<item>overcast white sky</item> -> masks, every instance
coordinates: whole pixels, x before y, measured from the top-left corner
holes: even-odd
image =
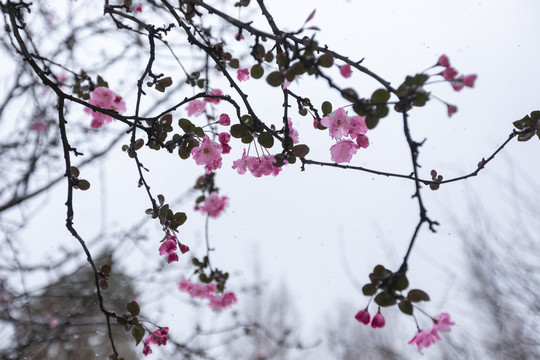
[[[319,42],[354,59],[366,58],[362,64],[397,85],[409,74],[419,72],[433,65],[441,54],[446,54],[460,73],[479,75],[475,87],[455,93],[447,83],[433,84],[429,89],[437,96],[459,107],[459,112],[449,119],[444,104],[432,100],[424,109],[413,109],[410,119],[413,137],[417,140],[427,139],[419,158],[424,178],[432,168],[448,178],[472,171],[480,159],[489,155],[504,141],[512,130],[512,122],[539,108],[537,84],[540,77],[538,48],[540,5],[537,1],[421,1],[293,1],[271,0],[267,5],[278,25],[290,30],[297,29],[313,9],[318,9],[312,24],[322,28],[317,35]],[[414,191],[413,182],[374,176],[366,173],[311,166],[301,173],[298,164],[286,167],[278,177],[262,178],[236,174],[231,165],[242,153],[241,145],[233,143],[233,153],[225,158],[216,178],[221,193],[231,198],[227,211],[210,225],[214,265],[232,272],[231,291],[254,278],[251,273],[255,263],[260,263],[266,279],[275,286],[283,281],[289,285],[305,326],[313,330],[321,325],[321,320],[339,300],[356,304],[351,310],[351,322],[355,312],[366,304],[368,299],[356,291],[344,272],[345,260],[359,283],[365,283],[373,266],[380,263],[392,269],[400,265],[418,217],[417,203],[411,197]],[[451,290],[464,286],[462,240],[456,234],[456,225],[468,226],[467,202],[478,198],[496,224],[509,217],[516,206],[509,204],[509,191],[501,187],[501,182],[510,181],[517,187],[527,186],[527,177],[537,178],[539,169],[535,156],[539,144],[534,139],[527,143],[512,142],[477,178],[445,186],[435,193],[424,188],[424,198],[430,216],[441,222],[438,233],[432,234],[423,228],[409,262],[411,286],[428,291],[433,301],[424,307],[429,313],[449,312],[459,325],[466,324],[471,312],[461,296]],[[144,216],[143,211],[149,207],[143,189],[138,189],[134,163],[118,149],[96,168],[84,171],[92,182],[91,192],[77,193],[76,224],[85,238],[92,239],[100,230],[101,210],[107,208],[107,229],[118,229]],[[393,112],[369,133],[371,146],[358,152],[350,164],[408,174],[411,170],[408,149],[402,134],[401,117]],[[142,162],[151,170],[149,177],[154,193],[164,193],[169,200],[193,184],[203,168],[166,154],[141,151]],[[46,210],[40,213],[26,233],[28,243],[39,243],[45,252],[54,254],[60,246],[77,246],[63,226],[65,186],[61,184],[48,195]],[[265,119],[279,123],[281,107],[277,91],[250,79],[245,85],[257,112]],[[301,141],[311,146],[310,158],[330,162],[329,148],[332,143],[327,134],[313,130],[311,118],[293,115],[292,119],[299,132]],[[192,211],[192,201],[186,201],[181,210],[188,212],[188,222],[181,229],[181,237],[199,258],[203,253],[203,217]],[[345,103],[335,94],[306,79],[291,85],[291,89],[303,91],[315,104],[330,98],[335,107]],[[377,88],[372,80],[354,72],[351,79],[341,79],[335,70],[339,83],[369,94]],[[396,340],[412,359],[417,350],[406,344],[415,333],[414,320],[402,318],[403,336]],[[156,225],[143,247],[148,253],[136,252],[129,259],[139,259],[152,253],[158,259],[159,229]],[[161,323],[172,328],[183,325],[166,323],[171,318],[186,318],[186,310],[170,299]],[[171,298],[185,298],[170,283]],[[264,27],[259,18],[253,25]],[[430,325],[420,316],[420,324]],[[121,124],[111,124],[120,131]],[[180,271],[182,265],[172,264]]]

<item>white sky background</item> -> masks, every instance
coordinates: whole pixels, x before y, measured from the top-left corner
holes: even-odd
[[[446,114],[446,105],[433,100],[424,108],[411,110],[410,122],[413,139],[427,138],[419,157],[423,178],[429,178],[429,171],[434,168],[447,179],[473,171],[481,158],[489,156],[507,137],[514,121],[539,108],[537,84],[540,77],[538,50],[540,3],[532,1],[296,1],[271,0],[267,5],[278,25],[289,30],[296,30],[315,7],[318,11],[311,23],[321,28],[317,35],[318,42],[355,60],[366,58],[362,64],[397,86],[408,75],[424,70],[435,63],[441,54],[447,54],[453,66],[461,73],[479,75],[474,89],[466,88],[456,94],[447,83],[434,84],[427,88],[440,98],[458,106],[459,110],[450,120]],[[366,305],[368,298],[358,293],[345,274],[342,253],[357,280],[364,284],[372,268],[379,263],[395,270],[400,265],[418,218],[417,202],[411,198],[415,185],[410,181],[373,176],[367,173],[309,166],[302,173],[298,164],[286,166],[278,177],[254,178],[249,174],[239,175],[229,167],[242,153],[242,146],[232,138],[233,153],[226,157],[215,179],[222,193],[231,199],[227,211],[210,225],[213,265],[231,272],[230,290],[234,290],[251,281],[254,264],[260,263],[265,277],[273,287],[283,281],[289,285],[305,329],[316,331],[333,306],[342,301],[352,303],[351,316]],[[436,235],[423,228],[409,261],[409,280],[413,288],[421,288],[430,294],[432,301],[422,306],[429,313],[449,312],[458,325],[455,332],[466,326],[475,306],[455,290],[467,285],[462,269],[462,240],[456,236],[452,216],[464,227],[468,222],[467,201],[476,197],[488,210],[494,224],[509,217],[515,206],[509,203],[509,192],[501,187],[501,181],[510,181],[519,187],[538,175],[538,163],[533,155],[538,151],[538,141],[534,139],[527,143],[512,142],[477,178],[443,186],[436,193],[424,188],[423,197],[430,217],[442,223]],[[102,186],[98,169],[83,171],[92,184],[90,191],[76,193],[76,224],[84,238],[91,239],[100,232],[101,211],[107,209],[107,230],[119,229],[144,216],[144,209],[150,207],[142,189],[138,189],[134,163],[119,148],[102,162],[101,170],[107,180]],[[372,145],[354,155],[351,164],[408,174],[412,168],[399,114],[392,113],[368,134]],[[46,210],[38,214],[27,230],[24,243],[41,249],[28,255],[41,260],[44,253],[53,255],[60,246],[77,246],[64,227],[65,184],[61,184],[47,196]],[[163,193],[169,201],[190,186],[203,171],[192,159],[184,161],[175,156],[143,150],[140,159],[151,171],[148,175],[154,194]],[[256,111],[266,121],[280,122],[281,103],[277,89],[269,89],[261,81],[250,80],[245,86]],[[333,144],[327,132],[315,131],[310,118],[291,113],[302,142],[311,146],[310,158],[330,162],[329,147]],[[187,298],[170,282],[167,292],[171,294],[157,323],[178,331],[189,331],[191,314],[174,299]],[[174,209],[188,212],[188,222],[180,228],[180,240],[189,245],[196,256],[203,256],[204,217],[192,211],[193,198]],[[346,104],[335,94],[304,76],[301,82],[294,82],[290,88],[310,97],[315,105],[329,98],[335,107]],[[156,224],[140,252],[136,251],[128,258],[138,267],[165,261],[158,258],[159,228]],[[353,70],[353,78],[343,80],[335,68],[334,73],[340,84],[355,87],[361,96],[368,96],[379,87],[373,81]],[[415,333],[415,322],[402,316],[400,338],[394,339],[412,359],[416,357],[416,349],[406,344]],[[191,274],[183,266],[190,258],[184,255],[172,266],[178,277]],[[151,303],[148,295],[148,303],[142,302],[143,310],[159,306]],[[418,314],[420,325],[431,326],[425,317]],[[133,99],[128,99],[128,114],[133,112]],[[111,128],[122,130],[121,124],[109,124]],[[253,25],[266,28],[259,18]],[[210,317],[212,313],[203,309],[203,316]],[[188,114],[180,110],[175,119]],[[114,91],[114,80],[107,78]]]

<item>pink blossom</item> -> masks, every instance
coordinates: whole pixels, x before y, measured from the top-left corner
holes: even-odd
[[[451,327],[449,327],[455,324],[455,323],[450,320],[450,315],[446,313],[442,313],[434,320],[435,324],[433,327],[432,331],[436,331],[435,332],[439,331],[443,332],[447,332],[451,331]]]
[[[352,77],[351,76],[352,72],[351,69],[350,64],[346,64],[344,65],[339,67],[341,75],[346,78]]]
[[[246,156],[246,151],[244,148],[243,154],[241,158],[233,162],[233,164],[232,168],[238,170],[236,171],[240,174],[245,174],[246,170],[248,169],[249,163],[251,157]]]
[[[474,87],[474,83],[477,77],[477,75],[473,74],[474,75],[470,75],[466,76],[462,79],[463,83],[466,87]]]
[[[418,332],[409,343],[410,344],[416,344],[418,348],[418,350],[423,356],[422,349],[422,348],[427,347],[434,343],[438,340],[440,340],[440,339],[436,333],[435,334],[431,331],[424,330]]]
[[[226,132],[223,132],[219,134],[218,138],[220,143],[222,147],[222,154],[226,154],[230,153],[231,147],[231,146],[227,144],[229,143],[231,135],[230,134]]]
[[[47,130],[48,126],[46,122],[42,119],[41,118],[37,118],[28,126],[28,130],[38,132],[38,133],[43,131]]]
[[[88,102],[89,104],[105,109],[110,109],[115,111],[121,114],[126,111],[126,106],[121,96],[115,95],[112,91],[105,87],[97,87],[93,92],[91,98]],[[114,120],[113,118],[100,112],[95,111],[89,108],[85,108],[84,111],[92,116],[91,128],[97,129],[104,125],[104,123]]]
[[[361,135],[363,134],[359,135],[358,136],[356,139],[357,145],[361,148],[367,148],[369,145],[369,138],[365,135]]]
[[[243,34],[240,31],[235,35],[235,39],[238,41],[245,39],[244,38]]]
[[[222,113],[224,114],[221,114],[218,121],[220,125],[225,126],[229,126],[230,124],[230,118],[228,114]]]
[[[182,254],[183,254],[189,251],[190,250],[188,246],[184,244],[180,244],[180,250]]]
[[[178,256],[176,252],[177,246],[177,240],[175,236],[169,236],[161,245],[159,248],[159,254],[162,255],[167,255],[167,263],[171,264],[169,263],[179,260]]]
[[[228,197],[225,196],[221,197],[215,192],[213,192],[208,196],[204,199],[204,205],[200,206],[196,206],[195,209],[207,213],[210,217],[217,218],[224,210],[227,207]]]
[[[451,67],[447,67],[442,73],[444,79],[448,81],[448,80],[452,80],[456,77],[458,73],[455,69]]]
[[[456,113],[458,109],[456,109],[458,108],[454,105],[447,104],[448,112],[448,117],[450,117],[455,113]]]
[[[289,87],[290,83],[287,79],[285,79],[283,84],[282,85],[282,89],[287,89]]]
[[[159,346],[163,345],[164,346],[166,345],[168,338],[168,336],[167,338],[169,328],[168,327],[164,327],[155,331],[147,336],[144,340],[143,354],[146,356],[151,353],[152,353],[152,351],[149,345],[151,344],[155,344]]]
[[[293,126],[292,122],[290,118],[288,118],[289,135],[292,139],[294,144],[298,143],[299,141],[299,137],[298,133],[293,127]]]
[[[359,146],[351,140],[343,140],[333,145],[330,149],[332,162],[333,161],[337,163],[350,162],[354,153],[355,155]]]
[[[440,56],[436,65],[446,67],[446,68],[450,67],[450,65],[449,60],[447,56],[443,54],[443,55]]]
[[[103,108],[107,108],[107,109],[111,108],[115,97],[113,92],[109,89],[105,87],[97,87],[93,92],[91,98],[88,102],[93,105]]]
[[[205,110],[205,104],[207,104],[203,101],[194,100],[190,101],[186,109],[189,117],[193,115],[197,117],[198,116],[202,114]]]
[[[365,310],[360,310],[355,316],[355,318],[357,321],[366,325],[368,325],[370,321],[370,315],[368,311],[367,313],[367,309]]]
[[[380,313],[380,309],[379,312],[375,315],[371,324],[372,328],[380,328],[384,327],[385,323],[385,319],[384,316]]]
[[[243,69],[238,69],[237,72],[237,77],[239,81],[244,81],[249,80],[250,76],[249,69],[245,68]]]
[[[367,126],[365,122],[365,117],[363,116],[355,116],[351,118],[349,118],[349,128],[348,135],[353,139],[357,138],[360,135],[365,135],[368,130]]]
[[[221,167],[222,163],[221,155],[223,150],[221,145],[211,142],[208,136],[205,136],[200,146],[196,147],[191,150],[191,154],[196,162],[197,164],[206,166],[207,175],[213,170],[215,170]]]
[[[217,288],[215,284],[194,284],[190,281],[182,277],[181,281],[177,284],[180,291],[186,292],[190,294],[193,298],[200,298],[209,300],[209,307],[213,309],[214,311],[227,308],[237,303],[236,295],[232,292],[227,292],[220,296],[216,295]]]
[[[211,309],[215,311],[217,310],[224,309],[233,305],[237,303],[237,299],[234,293],[232,292],[226,292],[220,297],[212,297],[211,296],[209,305]]]
[[[220,98],[204,98],[204,101],[208,103],[210,103],[219,104],[221,100]],[[215,89],[210,92],[211,95],[219,96],[223,95],[222,91],[219,89]]]
[[[340,139],[348,134],[350,129],[349,119],[346,114],[343,108],[338,108],[336,112],[328,116],[326,116],[321,119],[321,124],[329,129],[330,134],[332,138],[336,139]]]
[[[136,5],[138,6],[135,6],[134,11],[136,12],[140,12],[138,13],[142,12],[142,6],[140,5]]]

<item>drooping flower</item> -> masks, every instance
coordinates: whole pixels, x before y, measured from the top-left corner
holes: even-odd
[[[229,126],[230,124],[230,118],[228,114],[222,113],[224,114],[221,114],[218,121],[220,125],[225,126]]]
[[[235,39],[238,41],[245,39],[244,38],[243,34],[240,31],[235,35]]]
[[[423,330],[418,332],[409,343],[413,345],[416,344],[418,348],[418,350],[423,356],[422,348],[426,348],[440,339],[437,334],[433,334],[432,331]]]
[[[369,138],[365,135],[361,135],[363,134],[357,136],[356,141],[359,147],[362,148],[366,148],[368,147],[370,143],[369,142]]]
[[[178,255],[176,252],[177,246],[177,238],[174,236],[169,236],[161,245],[159,248],[159,254],[162,255],[167,255],[167,263],[171,264],[169,263],[179,260]]]
[[[363,116],[354,116],[351,118],[349,118],[349,124],[348,135],[353,139],[357,138],[360,135],[365,135],[368,129],[367,126],[365,122],[365,117]]]
[[[224,210],[228,204],[228,197],[224,196],[220,197],[216,192],[212,192],[209,196],[206,197],[202,206],[196,206],[195,209],[207,213],[210,217],[217,218]]]
[[[237,299],[234,293],[232,292],[226,292],[220,297],[218,297],[214,296],[210,298],[210,302],[209,305],[211,309],[215,311],[227,308],[237,303]]]
[[[250,76],[250,74],[249,69],[245,68],[241,69],[238,69],[237,72],[237,77],[239,81],[244,81],[249,80]]]
[[[180,250],[182,254],[183,254],[189,251],[190,250],[188,246],[184,244],[180,244]]]
[[[372,328],[380,328],[384,327],[385,323],[385,319],[383,315],[380,312],[380,308],[378,312],[373,319],[371,324]]]
[[[193,116],[191,115],[197,116],[201,115],[204,111],[206,102],[197,100],[191,100],[186,108],[188,115],[189,116]]]
[[[449,117],[450,117],[455,113],[456,113],[458,109],[456,109],[458,108],[454,105],[447,104],[448,116]]]
[[[462,81],[463,81],[464,86],[469,87],[474,87],[474,83],[477,77],[477,75],[473,74],[471,75],[470,75],[463,77]]]
[[[344,65],[339,67],[340,72],[343,77],[348,78],[350,77],[352,73],[351,69],[350,64],[346,64]]]
[[[356,143],[350,140],[343,140],[333,145],[330,149],[332,162],[333,161],[336,163],[350,162],[353,156],[357,151],[359,147]]]
[[[442,73],[443,78],[448,81],[451,80],[453,80],[458,74],[458,73],[455,69],[451,67],[447,67]]]
[[[439,331],[443,332],[447,332],[451,331],[451,326],[455,324],[455,323],[450,320],[450,315],[446,313],[442,313],[434,320],[435,324],[433,327],[432,331],[436,331],[435,332]]]
[[[223,132],[219,134],[218,138],[220,143],[222,147],[222,154],[226,154],[230,153],[231,147],[231,146],[227,144],[229,143],[231,136],[230,134],[226,132]]]
[[[449,60],[447,56],[443,54],[443,55],[440,56],[436,65],[446,67],[446,68],[450,67],[450,65]]]
[[[250,156],[246,156],[246,151],[244,148],[243,154],[241,158],[233,162],[233,164],[232,168],[237,170],[238,173],[242,175],[243,174],[248,170]]]
[[[163,345],[164,346],[166,345],[168,338],[168,332],[169,328],[168,327],[164,327],[155,331],[147,336],[144,340],[143,355],[147,356],[147,355],[152,353],[152,351],[149,345],[151,344],[155,344],[159,346]]]
[[[366,310],[361,310],[355,315],[355,319],[359,322],[365,324],[363,325],[368,325],[370,322],[370,315],[366,307]]]
[[[207,173],[208,174],[213,170],[220,168],[222,164],[221,156],[223,149],[221,145],[211,142],[208,136],[205,136],[200,146],[196,147],[191,150],[191,154],[198,165],[205,165]]]

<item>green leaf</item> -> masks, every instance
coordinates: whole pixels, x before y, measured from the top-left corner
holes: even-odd
[[[297,157],[303,158],[304,157],[308,154],[310,150],[308,146],[304,144],[297,144],[299,145],[295,145],[292,150],[292,153]]]
[[[370,130],[375,128],[377,125],[379,121],[379,118],[371,116],[367,116],[365,121],[366,123],[366,125]]]
[[[178,153],[181,158],[185,160],[186,159],[190,157],[190,149],[182,146],[182,147],[179,148]]]
[[[389,112],[388,106],[381,104],[382,105],[377,105],[375,112],[373,113],[373,117],[380,118],[378,119],[383,118],[387,116]]]
[[[242,143],[247,144],[251,143],[254,139],[252,135],[248,132],[241,138]]]
[[[390,97],[390,93],[387,90],[383,89],[378,89],[372,94],[371,98],[371,102],[375,104],[379,104],[386,103]]]
[[[140,324],[138,324],[131,329],[131,334],[134,339],[135,339],[136,343],[136,345],[138,345],[144,336],[145,332],[145,331],[142,325]]]
[[[178,226],[180,226],[184,224],[187,220],[187,215],[183,212],[177,212],[174,216],[173,218],[176,223],[178,223]]]
[[[162,87],[165,88],[166,88],[172,85],[173,83],[172,78],[170,77],[165,77],[165,78],[158,80],[157,85]]]
[[[270,51],[268,52],[267,52],[264,58],[265,61],[268,62],[272,62],[274,60],[274,56],[272,52]]]
[[[373,284],[367,284],[362,287],[362,291],[364,295],[369,296],[373,295],[376,293],[377,289]]]
[[[127,304],[127,309],[129,313],[133,316],[135,316],[139,315],[140,311],[140,308],[137,302],[135,301],[131,301],[131,302]]]
[[[274,144],[274,137],[268,132],[262,132],[258,137],[258,143],[262,146],[266,148],[271,148]]]
[[[71,166],[70,171],[73,178],[78,178],[80,174],[79,169],[77,167],[73,166]]]
[[[162,206],[164,203],[165,199],[163,195],[162,194],[158,194],[160,195],[157,195],[157,198],[160,206]]]
[[[259,79],[264,75],[264,71],[263,67],[259,64],[255,64],[251,69],[250,74],[251,72],[251,77],[255,79]]]
[[[144,144],[144,140],[140,138],[135,141],[133,146],[134,150],[139,150]]]
[[[198,137],[203,138],[205,135],[204,130],[200,127],[196,127],[194,131],[194,132]]]
[[[195,127],[193,123],[189,120],[184,118],[180,118],[182,119],[179,119],[178,124],[182,130],[186,133],[193,131],[192,129],[196,128]]]
[[[322,55],[318,58],[317,62],[320,66],[328,68],[332,66],[334,62],[334,59],[332,55],[328,53]]]
[[[428,294],[421,290],[417,289],[412,289],[414,290],[410,290],[407,296],[407,299],[412,302],[429,301],[430,299],[428,295]]]
[[[243,125],[239,124],[235,124],[231,126],[230,130],[231,136],[233,136],[235,138],[241,138],[248,132],[247,128]]]
[[[89,189],[90,188],[90,184],[87,180],[83,179],[79,181],[77,186],[78,186],[79,189],[85,191]]]
[[[404,275],[397,279],[394,284],[394,289],[400,291],[406,289],[409,285],[409,283],[407,277]]]
[[[267,76],[266,80],[268,84],[274,87],[280,86],[283,82],[285,78],[283,74],[282,73],[278,71],[274,71]]]
[[[239,60],[235,58],[236,59],[231,59],[230,63],[229,61],[229,66],[234,69],[238,69],[239,67]]]
[[[391,306],[396,304],[396,299],[384,291],[380,293],[374,298],[375,303],[379,305],[379,306],[386,307]]]
[[[408,315],[412,315],[413,313],[413,307],[410,301],[403,301],[398,304],[398,309],[399,307],[400,311]]]
[[[323,113],[323,116],[325,116],[329,115],[332,111],[332,104],[328,101],[324,101],[321,106],[321,109]]]
[[[358,100],[358,96],[355,90],[351,88],[345,88],[347,89],[343,89],[341,92],[342,97],[351,102],[355,102]]]
[[[112,269],[111,265],[107,264],[105,264],[100,267],[100,272],[107,275],[110,274],[110,273]]]

